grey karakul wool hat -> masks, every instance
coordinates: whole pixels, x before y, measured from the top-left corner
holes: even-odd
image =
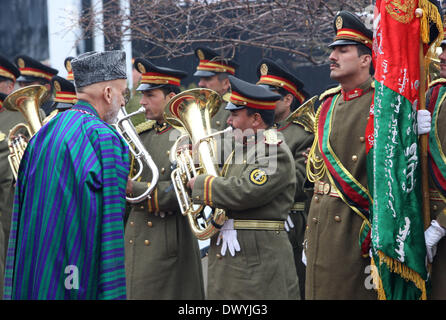
[[[94,51],[85,53],[80,55],[71,61],[71,64],[73,72],[75,85],[78,88],[87,86],[95,83],[120,79],[127,79],[126,68],[126,56],[124,51],[117,50],[113,51],[98,52]]]

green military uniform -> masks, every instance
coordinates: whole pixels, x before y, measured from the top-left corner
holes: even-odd
[[[299,299],[298,281],[292,255],[292,248],[284,227],[284,222],[293,203],[296,183],[294,161],[288,146],[277,138],[276,129],[265,130],[265,137],[251,137],[243,144],[237,142],[232,156],[227,161],[221,178],[207,175],[200,175],[196,178],[192,192],[194,203],[224,209],[229,220],[225,222],[219,235],[211,238],[208,265],[208,299]],[[238,110],[247,107],[254,109],[266,108],[274,114],[274,106],[280,96],[264,88],[230,77],[232,87],[237,89],[238,97],[232,96],[227,106],[228,110]],[[219,236],[225,241],[225,231],[235,232],[240,248],[233,256],[221,251],[224,246],[217,246]],[[258,152],[264,148],[264,154]]]
[[[193,235],[186,219],[180,212],[177,200],[171,180],[172,167],[169,158],[169,153],[174,141],[171,137],[175,130],[169,125],[161,126],[155,123],[152,128],[147,122],[139,125],[140,139],[152,157],[159,170],[159,180],[150,200],[146,200],[132,206],[125,230],[127,293],[129,299],[204,299],[204,290],[200,257],[197,239]],[[134,196],[141,194],[147,189],[148,181],[151,181],[151,173],[149,169],[145,168],[140,182],[134,182],[133,192]]]
[[[9,111],[2,106],[4,98],[7,96],[0,93],[0,278],[0,299],[3,294],[3,279],[4,265],[8,243],[9,233],[11,222],[11,217],[13,204],[14,190],[14,179],[8,159],[9,152],[8,141],[8,135],[11,128],[17,124],[26,121],[20,112]]]
[[[304,298],[305,292],[305,266],[302,262],[303,241],[306,223],[306,218],[308,210],[305,206],[305,202],[308,202],[308,198],[304,189],[304,185],[306,180],[306,170],[305,159],[303,155],[307,148],[311,147],[314,137],[312,133],[313,128],[305,128],[296,120],[294,121],[285,119],[275,123],[275,127],[290,149],[295,161],[296,177],[296,191],[294,199],[295,202],[289,214],[292,224],[289,224],[288,233],[289,238],[292,244],[297,274],[299,279],[300,293],[301,297]],[[279,63],[267,58],[263,58],[257,66],[258,85],[266,86],[271,90],[279,93],[282,97],[280,112],[289,116],[290,111],[297,109],[309,95],[304,89],[304,84],[284,66]],[[285,103],[285,97],[290,95],[294,98],[289,107]],[[278,111],[276,105],[276,117]]]
[[[429,105],[429,110],[432,115],[432,130],[430,134],[429,143],[433,143],[438,142],[439,149],[444,153],[446,149],[446,128],[443,123],[446,123],[446,103],[445,99],[446,79],[438,79],[430,85],[430,89],[428,94],[427,101]],[[446,276],[445,272],[446,266],[446,238],[443,237],[437,244],[437,251],[433,260],[431,277],[432,289],[429,299],[440,300],[446,299]],[[432,170],[429,177],[430,199],[430,211],[432,220],[436,219],[439,224],[446,229],[446,198],[444,192],[440,192],[440,187],[436,185]],[[435,132],[436,139],[432,140],[432,136]],[[441,175],[446,175],[446,172],[441,172]],[[435,112],[434,111],[436,103],[437,105]],[[433,161],[430,157],[429,161]]]
[[[305,237],[305,252],[307,260],[306,275],[306,299],[376,299],[376,291],[366,289],[365,284],[366,277],[370,275],[365,273],[366,267],[370,265],[370,258],[362,256],[359,240],[359,234],[364,220],[347,205],[340,197],[340,193],[329,179],[327,170],[315,172],[319,175],[314,184],[314,194],[311,201]],[[371,78],[350,93],[341,93],[340,86],[321,95],[321,99],[330,98],[336,99],[332,119],[330,125],[331,130],[328,138],[331,146],[339,161],[353,178],[357,180],[363,187],[367,188],[365,137],[365,130],[373,97],[372,79]],[[314,158],[319,161],[322,157],[317,144]]]
[[[125,255],[127,290],[128,299],[153,299],[196,300],[205,299],[202,269],[198,242],[193,234],[186,218],[181,214],[178,202],[171,179],[172,167],[169,157],[170,149],[181,133],[166,123],[159,124],[155,121],[148,121],[137,126],[141,141],[151,156],[159,171],[159,179],[150,199],[146,199],[136,204],[132,204],[125,228]],[[138,92],[159,89],[168,84],[179,87],[181,78],[187,76],[185,72],[168,68],[156,66],[144,59],[135,59],[135,67],[142,75],[141,84],[137,87]],[[152,171],[144,165],[144,170],[139,182],[134,182],[132,197],[142,194],[146,189],[152,178]]]
[[[294,205],[288,214],[294,226],[288,232],[289,238],[293,247],[294,259],[300,287],[301,296],[303,299],[305,292],[305,281],[306,273],[305,266],[302,262],[302,256],[304,236],[307,220],[308,209],[307,200],[307,196],[304,187],[306,179],[306,168],[305,159],[302,153],[307,151],[307,148],[311,147],[315,136],[304,130],[302,126],[295,121],[288,123],[283,121],[276,124],[277,130],[289,147],[295,161],[296,183],[296,190],[294,198]]]

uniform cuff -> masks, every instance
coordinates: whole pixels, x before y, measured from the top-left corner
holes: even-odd
[[[208,175],[200,175],[196,178],[192,192],[192,199],[195,204],[213,206],[212,191],[212,184],[215,177]]]

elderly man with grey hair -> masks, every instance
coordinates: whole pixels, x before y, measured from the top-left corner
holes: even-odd
[[[125,142],[110,124],[116,118],[118,110],[125,104],[126,82],[125,53],[121,51],[88,52],[73,60],[72,64],[78,101],[70,110],[59,114],[39,130],[29,143],[23,157],[19,171],[14,202],[13,216],[6,265],[4,299],[126,299],[126,288],[124,262],[124,235],[125,191],[129,169],[128,148]]]

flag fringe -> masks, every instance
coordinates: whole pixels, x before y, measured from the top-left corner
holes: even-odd
[[[439,47],[444,35],[443,32],[443,26],[442,19],[437,7],[433,3],[428,0],[420,0],[418,5],[423,11],[423,15],[421,19],[420,26],[421,30],[421,38],[424,44],[428,44],[430,41],[432,46]],[[430,33],[430,25],[429,27],[430,22],[435,24],[439,33],[437,38],[431,42]]]
[[[386,255],[381,251],[378,250],[379,262],[380,264],[385,263],[391,272],[399,274],[401,277],[407,281],[411,281],[421,292],[420,300],[427,300],[426,287],[426,283],[424,279],[415,271],[409,268],[405,265],[398,261]],[[373,276],[373,280],[378,293],[378,300],[387,300],[385,292],[382,284],[381,279],[378,274],[378,270],[372,268]],[[375,263],[372,258],[372,264],[376,266]]]

